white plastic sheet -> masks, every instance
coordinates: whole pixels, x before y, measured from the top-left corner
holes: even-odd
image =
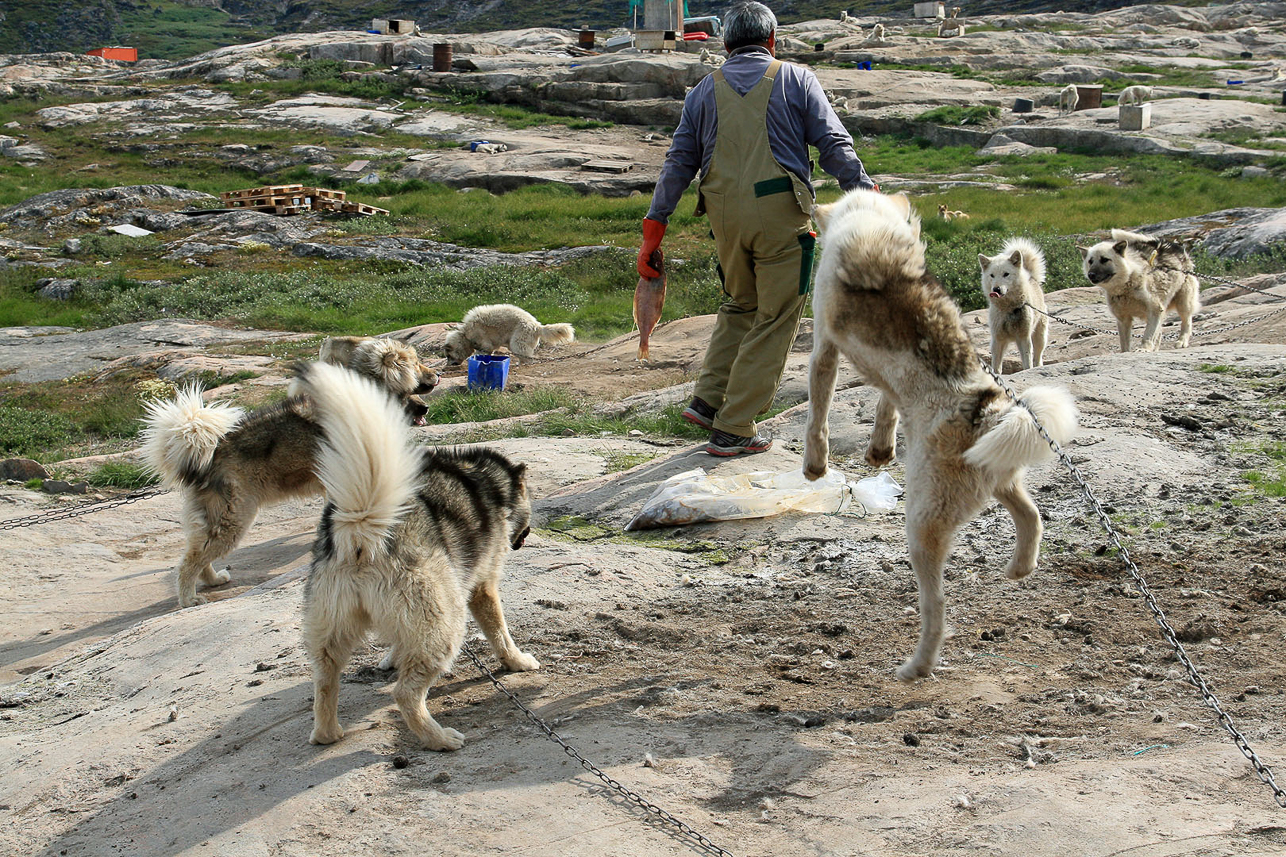
[[[799,470],[784,472],[760,471],[725,477],[711,477],[701,467],[669,477],[646,501],[643,508],[625,528],[630,531],[665,526],[676,526],[702,522],[766,517],[788,512],[839,514],[849,510],[854,502],[860,503],[868,513],[881,513],[893,509],[902,490],[887,472],[857,481],[849,481],[844,474],[831,467],[820,480],[809,482]]]

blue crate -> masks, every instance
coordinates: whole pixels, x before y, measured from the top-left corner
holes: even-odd
[[[502,355],[472,355],[467,362],[467,387],[469,391],[484,390],[492,390],[503,391],[506,385],[510,362],[510,357]]]

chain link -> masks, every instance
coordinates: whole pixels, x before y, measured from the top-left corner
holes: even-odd
[[[1220,702],[1189,657],[1143,576],[1102,505],[1077,467],[1028,408],[1033,421],[1039,432],[1078,485],[1126,566],[1131,577],[1166,641],[1175,651],[1177,658],[1186,670],[1188,679],[1198,690],[1205,705],[1214,711],[1221,726],[1228,732],[1237,748],[1250,763],[1262,782],[1270,788],[1278,805],[1286,809],[1286,790],[1277,784],[1270,768],[1264,764],[1224,710]],[[1026,407],[1005,381],[983,360],[979,360],[982,367],[1016,405]]]
[[[110,500],[92,501],[68,509],[52,510],[24,517],[0,521],[0,531],[39,525],[56,521],[83,516],[134,503],[140,500],[147,499],[169,493],[170,489],[144,489],[122,497]]]
[[[688,825],[671,814],[615,780],[587,759],[571,746],[551,727],[528,707],[495,676],[466,642],[462,650],[481,673],[525,715],[528,720],[541,730],[548,739],[560,746],[565,754],[576,761],[587,771],[593,774],[601,781],[632,804],[645,810],[652,816],[676,829],[683,835],[696,842],[705,850],[720,857],[734,857],[732,853],[720,847]]]

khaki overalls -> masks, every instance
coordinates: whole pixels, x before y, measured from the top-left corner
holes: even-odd
[[[782,61],[774,60],[758,83],[743,96],[737,93],[717,70],[713,73],[718,126],[709,168],[699,186],[701,208],[708,215],[727,300],[721,305],[694,394],[716,408],[715,429],[748,438],[756,434],[755,417],[769,410],[797,331],[809,287],[815,238],[810,234],[811,188],[777,163],[772,154],[766,126],[767,105]]]

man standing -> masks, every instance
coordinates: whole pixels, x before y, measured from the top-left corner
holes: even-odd
[[[755,418],[771,406],[809,291],[815,238],[809,227],[814,197],[808,145],[818,147],[821,165],[846,190],[876,187],[854,151],[853,144],[812,71],[775,60],[775,15],[760,2],[736,3],[723,17],[727,62],[689,92],[646,217],[637,267],[641,276],[658,277],[649,260],[661,243],[669,218],[692,179],[700,172],[698,214],[708,214],[725,295],[685,419],[712,431],[706,452],[720,456],[765,452],[773,440],[757,432]]]

